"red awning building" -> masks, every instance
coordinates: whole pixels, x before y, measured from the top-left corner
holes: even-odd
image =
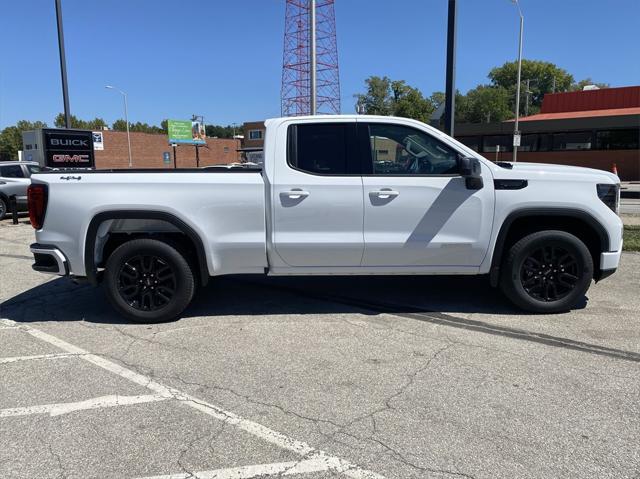
[[[544,97],[540,113],[526,117],[520,118],[521,146],[518,151],[518,161],[574,165],[613,171],[615,167],[622,181],[640,181],[640,86],[634,86],[549,94]],[[512,151],[513,120],[500,123],[474,124],[456,124],[456,138],[492,160],[511,161]]]

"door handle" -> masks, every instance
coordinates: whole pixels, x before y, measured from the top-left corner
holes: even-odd
[[[389,189],[381,189],[383,190],[373,191],[370,194],[377,197],[381,199],[386,199],[399,196],[400,193],[397,191]]]
[[[283,192],[280,194],[288,197],[292,199],[298,199],[302,198],[307,197],[309,196],[309,192],[301,189],[293,189],[285,192]]]

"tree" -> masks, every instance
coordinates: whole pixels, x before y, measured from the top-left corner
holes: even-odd
[[[539,111],[545,93],[569,91],[574,81],[574,77],[565,70],[550,62],[522,59],[521,82],[521,95],[525,95],[525,84],[528,79],[530,88],[529,101],[529,107],[530,113]],[[511,110],[515,109],[515,97],[517,78],[517,62],[513,61],[492,69],[488,76],[493,86],[502,88],[508,91],[511,97],[510,104]],[[521,98],[520,106],[522,114],[525,108],[525,100]]]
[[[435,91],[437,92],[433,92],[429,98],[429,101],[433,104],[436,109],[440,107],[440,105],[444,103],[446,98],[446,96],[445,92],[439,91]]]
[[[476,123],[502,122],[513,117],[514,113],[510,106],[511,95],[508,90],[502,87],[496,87],[488,85],[480,85],[477,87],[467,92],[466,97],[460,110],[463,115],[463,121],[467,122]]]
[[[115,131],[126,131],[127,124],[125,120],[123,119],[118,119],[113,122],[111,126],[111,129]]]
[[[96,117],[95,119],[87,121],[78,118],[74,115],[70,115],[71,123],[71,128],[84,129],[98,130],[102,129],[108,125],[102,118]],[[63,113],[59,113],[55,118],[54,125],[59,128],[65,128],[65,116]]]
[[[18,160],[18,151],[22,149],[23,145],[22,138],[22,132],[24,131],[47,127],[46,123],[39,121],[32,122],[24,120],[19,120],[16,125],[7,127],[0,132],[0,160]]]
[[[420,91],[406,84],[405,81],[392,81],[391,86],[393,96],[392,101],[392,109],[393,115],[401,117],[412,118],[423,122],[428,123],[435,108],[433,104],[427,99],[426,100]]]
[[[205,131],[207,137],[221,138],[233,138],[234,133],[237,134],[239,133],[239,128],[232,125],[223,126],[221,125],[205,125]]]
[[[381,78],[377,76],[371,76],[365,80],[367,91],[365,94],[359,94],[355,95],[358,105],[363,109],[366,114],[379,115],[392,115],[393,109],[391,95],[391,80],[386,76]]]
[[[417,119],[427,123],[435,107],[431,99],[426,99],[419,90],[406,84],[405,80],[391,80],[387,77],[381,77],[372,76],[365,80],[368,92],[355,95],[358,104],[366,114],[383,115],[391,115]]]
[[[468,122],[468,98],[458,90],[456,90],[455,101],[455,122]],[[444,103],[446,98],[445,92],[435,91],[427,100],[433,105],[434,111],[441,107]],[[440,119],[440,127],[444,127],[444,112]]]

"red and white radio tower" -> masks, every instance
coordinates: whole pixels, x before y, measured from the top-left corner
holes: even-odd
[[[285,24],[281,97],[282,116],[295,116],[317,114],[340,114],[340,92],[338,58],[335,22],[334,0],[286,0]],[[314,95],[314,83],[316,87]],[[315,59],[313,54],[315,49]]]

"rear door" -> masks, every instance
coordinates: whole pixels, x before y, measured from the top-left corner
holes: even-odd
[[[336,121],[331,123],[315,122],[304,122],[288,125],[286,135],[286,148],[280,147],[277,152],[286,152],[286,158],[277,157],[272,191],[273,217],[273,239],[276,252],[285,263],[293,267],[360,266],[364,247],[363,232],[363,204],[362,181],[360,174],[360,157],[357,150],[355,120]]]
[[[359,123],[359,130],[369,137],[369,147],[363,155],[365,159],[363,166],[365,251],[362,266],[395,266],[412,268],[435,267],[441,270],[480,266],[487,250],[491,233],[494,203],[493,183],[486,181],[482,189],[469,189],[464,178],[458,172],[458,152],[431,134],[411,126],[381,122]],[[484,178],[490,175],[484,170]]]

